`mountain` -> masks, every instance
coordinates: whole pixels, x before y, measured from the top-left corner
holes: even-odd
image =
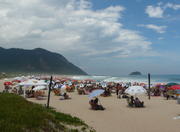
[[[86,75],[88,74],[70,62],[63,56],[57,53],[55,53],[48,51],[44,49],[38,48],[31,50],[18,49],[14,48],[9,49],[5,49],[1,47],[0,48],[0,71],[3,72],[26,72],[30,73],[34,72],[52,73],[58,74],[75,75]]]
[[[128,75],[142,75],[141,72],[137,71],[133,72],[132,72]]]

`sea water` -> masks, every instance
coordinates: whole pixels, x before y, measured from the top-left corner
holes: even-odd
[[[113,82],[141,82],[146,83],[148,82],[148,78],[147,75],[141,75],[135,76],[130,75],[116,76],[117,77],[113,76],[95,76],[91,75],[93,76],[71,76],[72,80],[73,79],[81,80],[90,79],[98,81]],[[167,83],[171,82],[180,83],[180,75],[153,75],[152,73],[151,78],[151,83]]]

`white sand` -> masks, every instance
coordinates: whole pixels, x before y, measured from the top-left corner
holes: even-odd
[[[90,107],[88,103],[88,97],[83,95],[77,95],[77,93],[71,93],[72,100],[64,100],[66,101],[59,100],[59,97],[53,95],[53,92],[50,103],[50,106],[55,107],[59,111],[72,114],[72,115],[77,116],[84,120],[88,124],[93,127],[99,132],[120,132],[118,131],[127,132],[180,132],[180,120],[174,120],[173,117],[177,116],[180,112],[180,105],[176,104],[176,100],[165,100],[161,97],[154,97],[149,101],[146,96],[141,98],[145,101],[146,108],[128,108],[127,103],[125,99],[117,99],[115,95],[111,97],[100,97],[101,102],[106,109],[105,111],[94,111],[89,109]],[[44,104],[47,102],[45,101],[38,101],[34,99],[30,99],[31,101]]]
[[[180,132],[180,119],[174,120],[173,117],[180,115],[180,105],[177,104],[175,100],[165,100],[161,97],[153,97],[149,101],[147,97],[141,97],[145,103],[146,108],[128,108],[127,103],[125,99],[117,99],[115,95],[111,97],[100,97],[101,102],[106,109],[105,111],[97,111],[89,110],[90,106],[88,102],[89,100],[86,95],[77,95],[77,92],[70,94],[72,98],[71,100],[59,100],[60,97],[56,96],[52,93],[51,95],[50,106],[55,107],[59,111],[71,114],[80,118],[86,122],[89,125],[95,128],[99,132]],[[27,99],[29,100],[38,103],[42,104],[46,104],[47,101],[45,100]],[[2,88],[2,84],[0,84],[0,88]]]

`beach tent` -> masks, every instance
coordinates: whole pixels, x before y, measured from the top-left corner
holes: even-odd
[[[146,89],[145,89],[141,86],[132,86],[128,88],[125,90],[125,94],[126,93],[130,95],[134,95],[132,96],[136,95],[139,95],[147,93]]]

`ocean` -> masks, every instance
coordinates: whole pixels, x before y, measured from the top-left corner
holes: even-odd
[[[126,75],[122,76],[112,77],[114,76],[95,76],[91,75],[93,76],[71,76],[72,79],[82,80],[86,79],[90,79],[95,80],[101,82],[103,81],[108,82],[141,82],[146,83],[148,82],[148,78],[147,75],[135,76]],[[151,75],[151,83],[167,83],[171,82],[180,83],[180,75]]]

